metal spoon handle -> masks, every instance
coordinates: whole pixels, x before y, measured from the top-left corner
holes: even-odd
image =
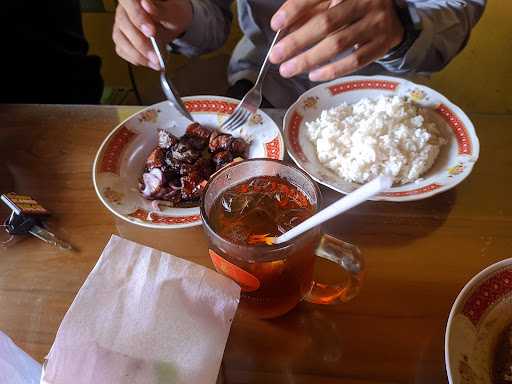
[[[165,62],[158,43],[155,38],[151,36],[149,38],[156,54],[159,62],[160,68],[160,80],[162,89],[166,97],[171,104],[185,117],[191,121],[195,121],[191,115],[186,108],[178,92],[171,82],[167,77],[166,72],[166,67]]]
[[[160,69],[161,71],[166,69],[165,66],[165,62],[161,53],[160,48],[156,40],[153,36],[150,36],[149,38],[155,52],[158,60],[159,62]]]

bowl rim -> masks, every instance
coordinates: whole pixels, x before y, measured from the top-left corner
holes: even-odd
[[[445,328],[444,353],[446,373],[450,384],[454,384],[451,373],[453,368],[451,367],[449,346],[451,339],[453,322],[453,318],[459,313],[463,302],[478,285],[496,272],[506,267],[512,267],[512,258],[507,258],[494,263],[486,267],[471,278],[464,286],[457,296],[452,305]]]
[[[94,189],[97,196],[103,205],[111,213],[116,217],[130,224],[147,228],[158,229],[183,229],[202,225],[202,220],[198,211],[197,216],[200,218],[196,221],[188,223],[167,224],[158,224],[140,221],[132,220],[121,214],[112,208],[105,200],[99,189],[97,177],[100,155],[103,151],[113,135],[127,122],[132,119],[137,115],[147,110],[152,109],[168,100],[162,100],[139,110],[133,113],[123,120],[110,130],[106,137],[102,141],[95,154],[92,169],[92,177]],[[193,95],[182,97],[182,100],[187,101],[201,99],[215,99],[239,104],[241,100],[229,97],[214,95]],[[257,113],[263,114],[275,125],[278,137],[282,145],[282,149],[279,160],[283,160],[286,149],[286,144],[281,130],[276,122],[264,111],[258,107]],[[199,210],[199,207],[193,207]]]
[[[329,87],[340,82],[363,81],[373,81],[377,80],[397,82],[402,86],[404,85],[418,88],[419,89],[427,89],[430,93],[443,100],[450,109],[458,115],[465,117],[469,123],[466,127],[471,137],[471,141],[473,148],[473,153],[471,156],[471,161],[466,162],[467,171],[459,177],[455,183],[445,184],[438,188],[428,192],[424,192],[420,195],[409,195],[396,197],[382,196],[378,196],[368,199],[374,201],[382,201],[401,202],[421,200],[449,190],[455,187],[467,178],[471,173],[478,160],[480,152],[480,142],[473,122],[465,112],[444,95],[437,91],[425,85],[416,83],[407,79],[399,77],[380,75],[365,76],[363,75],[355,75],[335,79],[328,82],[319,84],[307,90],[299,96],[295,102],[288,108],[283,118],[283,134],[287,153],[297,166],[305,171],[317,182],[340,193],[346,194],[348,193],[326,182],[321,180],[321,178],[306,171],[301,162],[292,154],[292,147],[289,143],[287,131],[288,125],[286,123],[291,117],[292,112],[298,107],[301,101],[320,89]]]

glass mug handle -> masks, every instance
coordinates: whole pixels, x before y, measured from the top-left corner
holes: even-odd
[[[331,285],[313,281],[311,289],[309,293],[303,299],[309,302],[319,304],[333,304],[339,302],[347,302],[358,294],[361,286],[364,275],[364,261],[358,247],[329,235],[323,234],[315,253],[317,256],[333,262],[337,264],[346,271],[348,277],[346,284],[335,284]]]

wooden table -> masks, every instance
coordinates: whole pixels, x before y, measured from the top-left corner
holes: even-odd
[[[360,295],[347,305],[319,306],[303,303],[286,316],[272,321],[235,319],[223,359],[225,383],[437,383],[446,382],[443,353],[444,329],[451,305],[457,294],[470,277],[491,263],[512,256],[512,200],[509,195],[512,166],[512,115],[484,115],[472,114],[481,142],[481,156],[471,176],[455,189],[426,200],[407,203],[366,203],[327,226],[328,231],[360,246],[367,260],[368,278]],[[96,197],[91,180],[92,159],[103,138],[119,121],[136,110],[128,108],[68,106],[0,106],[0,192],[14,191],[33,194],[55,214],[51,224],[80,251],[73,253],[63,252],[30,237],[0,252],[0,329],[10,335],[19,346],[41,361],[49,349],[61,320],[112,233],[119,232],[145,243],[145,238],[118,225]],[[208,260],[199,247],[190,258],[208,265]],[[190,235],[199,245],[205,242],[199,230]],[[326,203],[338,195],[326,191]],[[321,266],[319,274],[327,274],[329,267]],[[182,249],[177,256],[187,257],[186,251]]]

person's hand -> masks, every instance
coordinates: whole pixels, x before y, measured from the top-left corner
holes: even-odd
[[[185,31],[192,21],[192,6],[189,0],[174,0],[170,1],[158,0],[119,0],[116,12],[112,36],[116,47],[117,54],[132,64],[146,66],[159,70],[158,60],[148,37],[157,35],[161,41],[168,42],[173,40]]]
[[[308,71],[310,81],[327,81],[355,71],[380,58],[403,40],[404,28],[396,13],[393,0],[308,0],[287,0],[274,15],[270,23],[274,30],[285,29],[291,31],[272,49],[270,61],[275,64],[280,64],[280,75],[288,78]],[[326,64],[340,53],[354,47],[356,49],[349,55],[335,62]]]

